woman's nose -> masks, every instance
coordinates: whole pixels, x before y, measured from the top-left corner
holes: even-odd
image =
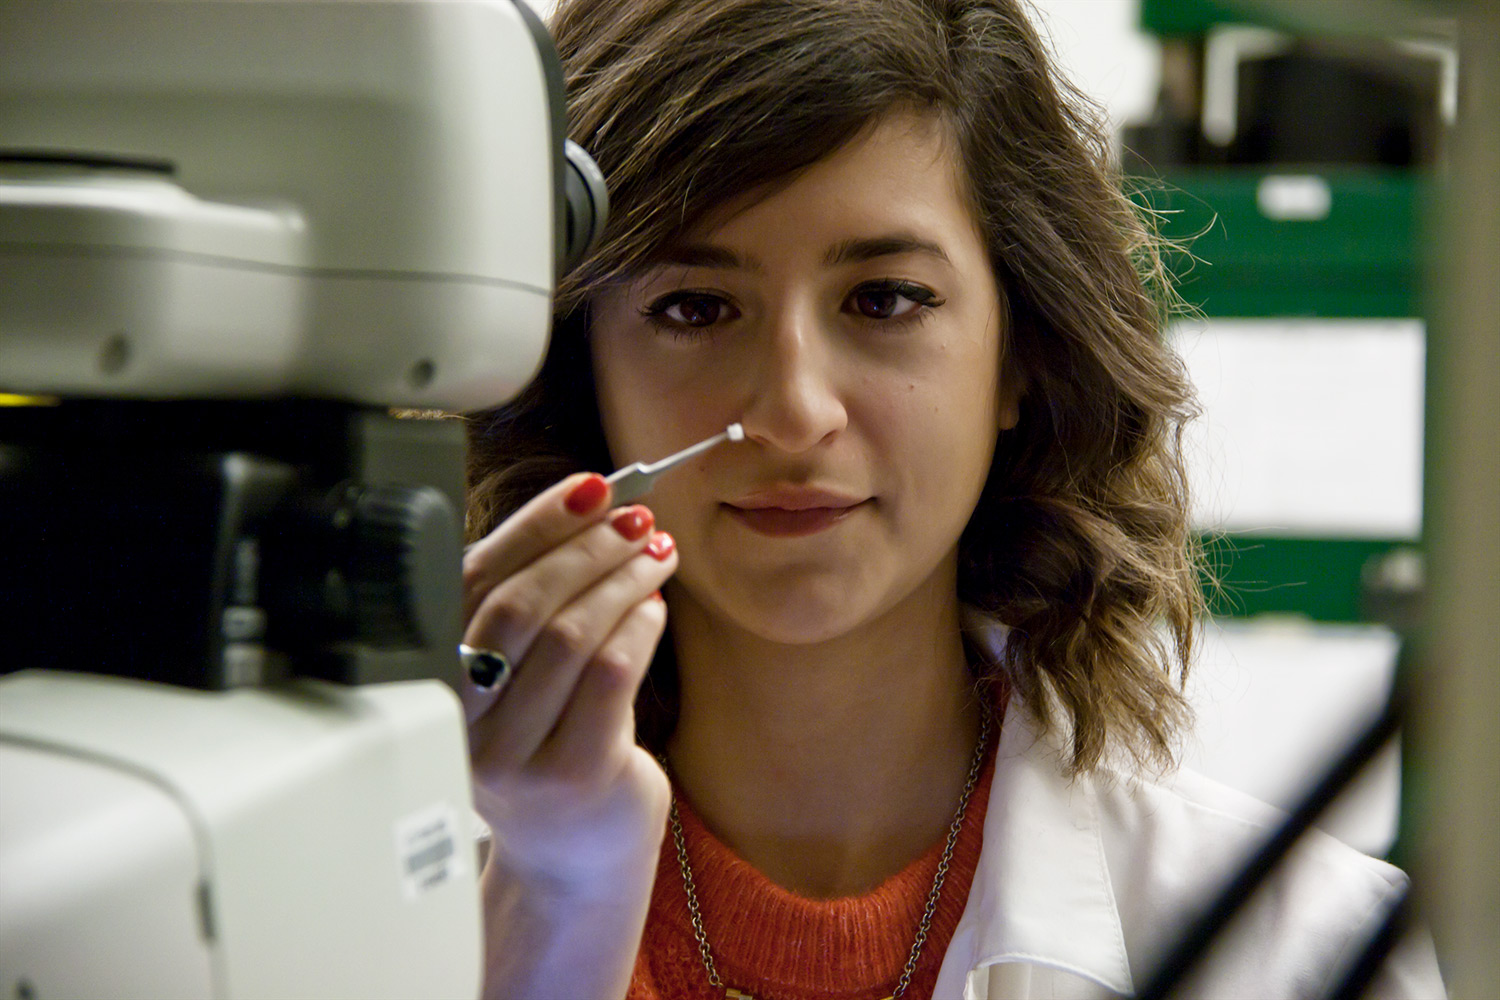
[[[801,453],[840,433],[847,425],[848,415],[838,387],[837,359],[832,345],[812,317],[789,314],[780,316],[761,341],[762,348],[741,421],[748,438],[787,453]]]

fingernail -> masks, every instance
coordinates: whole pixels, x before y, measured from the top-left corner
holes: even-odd
[[[675,549],[675,542],[671,535],[665,532],[657,532],[647,544],[645,551],[659,561],[666,561]]]
[[[659,602],[664,602],[664,596],[660,590],[655,590],[649,597],[649,599]]]
[[[645,536],[654,525],[654,517],[649,509],[640,505],[635,505],[619,511],[611,519],[611,523],[615,530],[628,541],[634,542]]]
[[[590,474],[569,491],[565,498],[565,506],[574,515],[583,515],[597,508],[605,499],[609,491],[608,486],[603,477],[597,474]]]

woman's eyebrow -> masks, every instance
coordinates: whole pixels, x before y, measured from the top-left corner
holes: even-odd
[[[830,266],[845,263],[866,261],[880,257],[913,253],[931,256],[951,265],[951,260],[941,246],[936,243],[903,233],[875,237],[855,238],[842,241],[830,248],[825,257],[825,263]]]
[[[904,232],[879,236],[846,239],[832,246],[825,255],[824,262],[829,266],[904,254],[919,254],[933,257],[946,263],[951,263],[951,259],[939,244]],[[708,243],[673,243],[651,255],[648,267],[655,268],[674,266],[711,269],[761,271],[764,267],[757,258],[747,255],[743,256],[724,246]]]
[[[748,256],[742,257],[734,251],[720,245],[703,243],[675,243],[667,246],[650,256],[650,267],[678,266],[714,269],[761,270],[762,266],[756,258]]]

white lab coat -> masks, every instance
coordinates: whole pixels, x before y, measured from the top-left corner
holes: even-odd
[[[1069,783],[1060,769],[1064,753],[1058,741],[1039,738],[1026,707],[1013,697],[1002,729],[978,866],[965,909],[944,958],[933,996],[939,1000],[1106,997],[1134,992],[1195,911],[1267,836],[1281,814],[1273,808],[1188,771],[1154,783],[1102,770]],[[1254,900],[1180,995],[1210,998],[1315,998],[1337,983],[1341,968],[1355,958],[1406,878],[1401,871],[1313,830]],[[1373,985],[1371,996],[1440,999],[1444,991],[1430,942],[1400,949]]]

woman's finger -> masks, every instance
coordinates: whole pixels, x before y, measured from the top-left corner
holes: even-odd
[[[485,537],[467,548],[463,560],[464,617],[467,621],[483,597],[496,585],[564,542],[603,519],[609,511],[611,488],[598,473],[580,473],[565,478],[530,500]]]
[[[659,592],[633,606],[585,667],[557,725],[537,754],[536,763],[543,770],[565,779],[576,780],[597,770],[600,762],[620,747],[634,744],[634,700],[666,626],[666,605]]]
[[[607,520],[596,523],[532,561],[529,565],[497,584],[479,600],[469,616],[462,641],[467,645],[504,653],[515,664],[529,656],[534,643],[545,637],[547,630],[565,628],[571,620],[557,614],[652,543],[654,519],[648,508],[636,505],[612,512]],[[562,636],[571,643],[573,636]]]
[[[549,617],[517,664],[512,682],[471,725],[471,746],[476,768],[515,769],[525,765],[556,725],[573,695],[586,665],[595,658],[634,607],[662,586],[676,568],[677,558],[668,534],[657,532],[648,547]]]

